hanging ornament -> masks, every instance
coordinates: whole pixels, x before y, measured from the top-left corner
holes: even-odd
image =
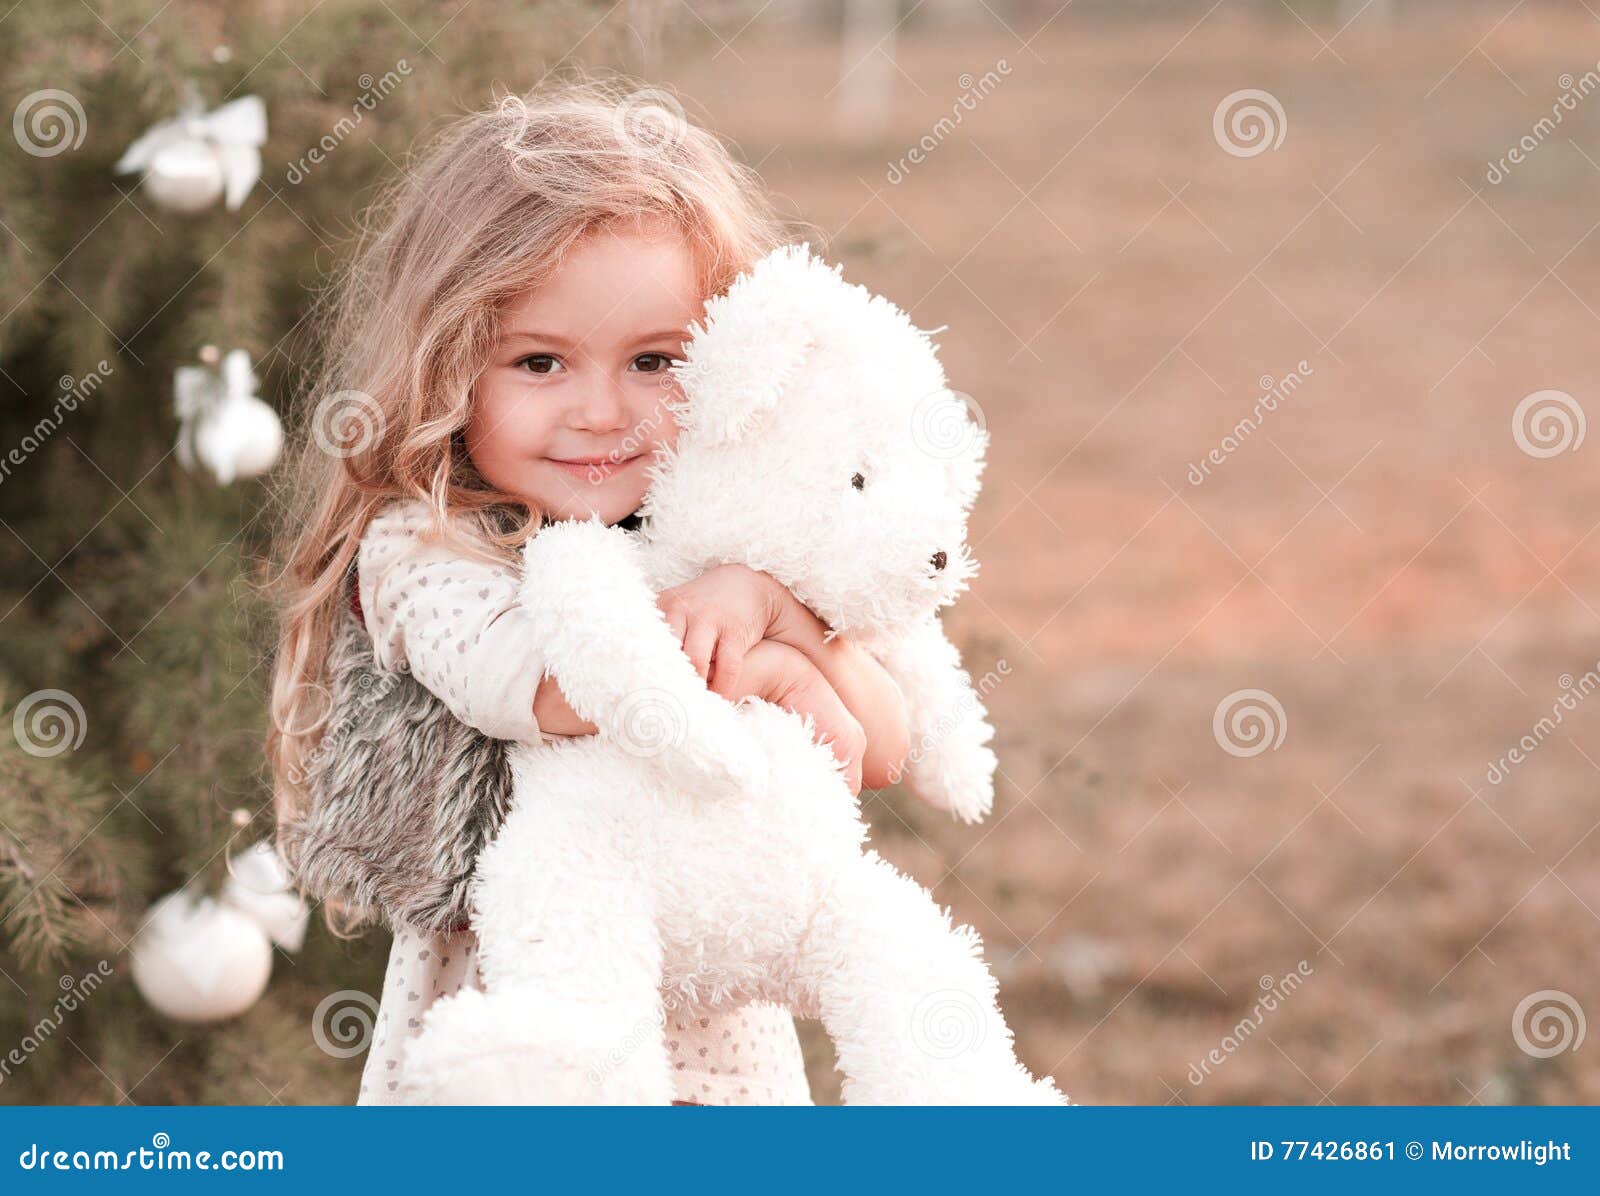
[[[223,196],[227,210],[237,210],[261,175],[261,148],[267,137],[266,104],[257,96],[247,96],[224,105],[207,114],[192,84],[176,118],[153,126],[130,145],[112,169],[117,175],[143,171],[143,187],[158,205],[188,214],[208,208]]]
[[[270,840],[261,840],[245,852],[229,861],[229,876],[223,891],[223,899],[240,911],[249,914],[277,945],[288,951],[298,952],[303,944],[310,911],[293,887],[289,875]]]
[[[270,977],[273,951],[267,933],[247,914],[211,897],[196,897],[182,889],[156,902],[131,945],[133,982],[145,999],[157,1012],[179,1021],[201,1023],[223,1020],[244,1013],[259,999]]]
[[[237,349],[225,354],[218,370],[202,366],[179,366],[174,375],[174,410],[180,422],[176,450],[181,465],[192,472],[197,463],[205,466],[221,484],[262,474],[275,464],[283,447],[283,426],[275,411],[255,395],[256,381],[247,352]],[[215,350],[210,345],[201,351],[201,360],[214,359]]]
[[[177,1021],[197,1023],[215,1022],[237,1016],[252,1007],[264,992],[272,970],[272,944],[297,952],[302,946],[310,912],[291,885],[280,859],[270,841],[262,841],[229,862],[229,876],[220,897],[198,896],[183,888],[156,901],[131,944],[133,981],[141,994],[156,1011]]]

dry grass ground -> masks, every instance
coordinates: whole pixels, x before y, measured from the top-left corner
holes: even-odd
[[[845,149],[830,119],[837,48],[754,25],[717,57],[689,55],[664,74],[742,147],[792,209],[817,224],[854,276],[896,297],[942,336],[952,380],[981,404],[994,445],[974,532],[984,575],[953,619],[978,674],[1005,660],[1011,671],[991,699],[1004,775],[997,816],[984,828],[956,829],[892,794],[869,802],[881,846],[985,934],[1024,1057],[1093,1103],[1600,1101],[1600,1053],[1593,1045],[1538,1061],[1514,1043],[1512,1011],[1533,990],[1560,989],[1600,1017],[1600,699],[1578,708],[1499,786],[1484,774],[1600,657],[1600,500],[1593,443],[1544,459],[1518,449],[1512,412],[1531,391],[1558,389],[1599,414],[1600,96],[1586,99],[1498,186],[1484,175],[1600,57],[1600,22],[1580,8],[1478,9],[1344,32],[1330,50],[1286,11],[1267,21],[1199,4],[1162,19],[1101,23],[1064,12],[1027,47],[995,24],[905,34],[890,128]],[[1269,90],[1288,117],[1282,147],[1248,158],[1222,152],[1211,127],[1220,98],[1244,87]],[[1245,759],[1220,750],[1212,715],[1226,694],[1266,689],[1286,713],[1282,747]],[[1278,379],[1306,361],[1306,383],[1199,486],[1185,476],[1255,405],[1262,376]],[[1280,977],[1304,962],[1311,976],[1198,1086],[1185,1077],[1256,1004],[1262,976]],[[897,186],[884,173],[1000,58],[1011,73]],[[836,1091],[823,1043],[813,1038],[819,1100]]]

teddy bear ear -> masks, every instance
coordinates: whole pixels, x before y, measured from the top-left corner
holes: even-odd
[[[830,286],[842,286],[838,272],[811,254],[806,243],[777,248],[733,282],[728,291],[707,301],[704,320],[693,327],[684,360],[674,368],[685,397],[678,414],[680,434],[710,445],[734,444],[755,429],[779,401],[804,366],[815,341],[811,314]]]

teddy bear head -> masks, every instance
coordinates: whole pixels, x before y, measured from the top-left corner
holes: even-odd
[[[673,374],[682,396],[670,404],[680,428],[675,447],[656,460],[644,509],[651,541],[669,559],[670,572],[685,579],[719,563],[739,563],[770,573],[839,634],[865,639],[893,634],[955,600],[976,570],[966,544],[967,517],[978,490],[987,437],[962,398],[951,391],[929,336],[888,300],[850,283],[801,244],[775,250],[710,302]]]

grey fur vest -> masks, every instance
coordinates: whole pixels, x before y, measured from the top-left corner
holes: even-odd
[[[294,880],[308,898],[343,905],[356,926],[382,921],[394,930],[403,924],[430,931],[465,930],[470,920],[469,886],[478,853],[495,837],[509,807],[511,788],[506,742],[491,739],[456,719],[446,706],[407,671],[383,671],[377,665],[370,636],[349,608],[342,610],[330,644],[331,708],[323,738],[306,763],[305,780],[310,799],[306,817],[279,828],[278,845]]]

